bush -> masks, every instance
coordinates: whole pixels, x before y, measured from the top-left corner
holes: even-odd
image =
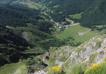
[[[66,74],[84,74],[85,69],[86,69],[84,64],[74,64],[76,65],[71,65],[71,67],[66,69]]]
[[[106,74],[106,63],[101,63],[103,64],[94,64],[89,68],[86,70],[84,74]]]

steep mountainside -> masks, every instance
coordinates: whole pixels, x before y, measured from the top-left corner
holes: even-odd
[[[46,0],[45,3],[45,4],[50,10],[50,15],[55,19],[57,20],[55,21],[60,21],[65,20],[62,18],[67,18],[69,14],[70,15],[80,13],[84,11],[92,4],[94,0],[86,0],[88,1],[82,0]]]
[[[43,3],[51,10],[46,11],[55,19],[57,20],[55,21],[64,21],[63,17],[64,18],[70,17],[68,18],[79,21],[81,24],[82,25],[86,26],[90,26],[91,27],[93,25],[104,25],[106,24],[105,20],[106,22],[105,17],[105,11],[106,13],[105,9],[106,1],[104,0],[85,0],[87,1],[83,0],[47,0]]]
[[[20,58],[21,59],[25,59],[30,57],[31,56],[35,56],[43,53],[48,50],[50,46],[58,46],[58,40],[54,37],[52,35],[52,30],[54,22],[52,22],[50,21],[50,17],[42,12],[43,8],[38,2],[29,0],[2,0],[4,1],[0,1],[0,62],[1,62],[0,66],[5,64],[7,63],[18,62]]]
[[[52,22],[51,23],[50,18],[45,12],[44,14],[43,9],[46,7],[44,7],[36,0],[37,1],[33,0],[35,1],[27,0],[7,0],[9,1],[3,0],[5,1],[1,1],[0,10],[1,11],[0,14],[0,24],[2,25],[9,26],[7,27],[11,28],[11,26],[14,31],[18,31],[21,35],[25,35],[24,38],[27,39],[32,46],[32,47],[36,47],[35,46],[42,49],[42,48],[47,50],[49,47],[48,43],[49,44],[52,45],[51,42],[55,40],[57,40],[53,37],[52,37],[51,33],[54,22]],[[46,44],[47,42],[47,46]],[[47,40],[48,39],[50,40]]]
[[[105,15],[106,13],[105,6],[106,8],[106,1],[104,0],[95,0],[93,4],[86,10],[82,16],[82,23],[86,25],[88,25],[88,26],[93,24],[94,25],[105,25],[106,24],[105,20],[106,21]]]
[[[7,4],[11,6],[9,7],[13,6],[12,9],[14,8],[15,10],[14,5],[17,9],[18,6],[18,8],[27,7],[32,8],[30,9],[31,11],[29,12],[33,12],[35,10],[31,10],[31,9],[35,9],[44,11],[45,12],[56,21],[65,21],[63,20],[71,15],[79,14],[82,17],[78,20],[83,24],[81,25],[89,26],[93,24],[94,25],[102,25],[100,24],[104,25],[105,23],[105,16],[104,18],[105,12],[105,2],[106,4],[105,0],[100,0],[102,1],[96,0],[86,0],[88,1],[82,0],[61,0],[63,1],[59,0],[40,0],[42,1],[38,0],[13,0],[15,1],[11,0],[4,0],[0,2],[2,4]],[[25,21],[26,23],[29,20],[33,21],[35,20],[30,20],[35,18],[30,17],[30,19],[27,19],[27,21]],[[19,15],[21,16],[21,18],[26,18],[24,13],[24,16],[23,14]],[[28,15],[32,15],[30,14],[34,15],[31,13],[31,14],[27,12],[23,12],[27,14]],[[36,15],[38,15],[37,13],[35,16],[36,18]],[[18,19],[15,20],[19,21]],[[26,10],[29,11],[29,9]],[[71,19],[73,19],[72,16]],[[22,12],[17,12],[20,13]],[[87,20],[90,19],[92,20]],[[6,10],[5,12],[7,12]],[[21,15],[23,15],[22,17]],[[78,17],[77,15],[76,17]],[[22,7],[19,7],[20,6]],[[38,12],[39,14],[39,11]]]
[[[106,16],[105,18],[106,11],[105,6],[106,8],[106,1],[104,0],[0,0],[0,74],[9,74],[7,73],[16,74],[33,74],[35,71],[35,74],[88,74],[105,74],[106,72],[106,34],[106,21]]]
[[[29,43],[21,36],[20,36],[12,31],[12,30],[9,29],[0,25],[0,63],[1,61],[0,66],[5,64],[8,63],[14,62],[18,62],[19,58],[23,56],[25,54],[21,53],[25,51],[26,49],[27,51],[27,47],[29,46]]]

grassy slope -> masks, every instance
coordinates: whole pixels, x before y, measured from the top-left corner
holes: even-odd
[[[27,69],[25,64],[21,63],[15,63],[11,64],[8,64],[0,68],[0,74],[27,74]]]
[[[61,40],[67,39],[70,38],[70,37],[75,39],[75,42],[81,42],[81,43],[85,41],[90,39],[91,38],[96,35],[96,32],[90,31],[90,29],[88,28],[83,27],[79,25],[77,25],[70,27],[70,28],[65,30],[59,34],[56,35],[57,38]],[[78,35],[78,33],[86,33],[83,35]]]

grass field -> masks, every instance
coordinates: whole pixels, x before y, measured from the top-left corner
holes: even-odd
[[[78,25],[74,25],[76,26],[71,26],[71,27],[63,31],[58,34],[56,34],[56,37],[61,40],[64,41],[66,39],[73,38],[75,43],[79,43],[77,42],[83,43],[83,42],[88,40],[96,35],[97,35],[97,33],[93,31],[92,31],[88,28]]]
[[[0,68],[0,74],[27,74],[27,69],[25,64],[21,63],[15,63],[11,64],[8,64]]]

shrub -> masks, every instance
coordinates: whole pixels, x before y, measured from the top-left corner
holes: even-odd
[[[79,64],[81,63],[73,65],[72,65],[68,68],[66,68],[66,74],[84,74],[84,72],[86,68],[84,64]]]
[[[102,63],[100,64],[94,64],[89,68],[86,70],[84,74],[106,74],[106,63]]]

